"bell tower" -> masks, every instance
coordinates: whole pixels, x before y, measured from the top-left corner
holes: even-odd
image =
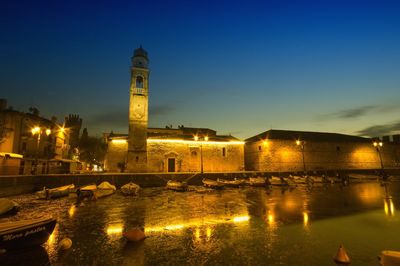
[[[147,172],[147,139],[148,117],[148,80],[149,76],[148,61],[148,56],[146,51],[141,47],[134,51],[134,54],[132,58],[131,75],[130,90],[129,116],[129,130],[128,143],[127,166],[127,172]]]

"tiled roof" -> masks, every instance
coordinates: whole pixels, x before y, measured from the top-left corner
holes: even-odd
[[[371,139],[362,137],[342,134],[336,133],[314,132],[299,131],[281,130],[273,130],[271,129],[260,134],[252,137],[245,140],[247,142],[253,142],[261,140],[270,139],[294,140],[305,140],[323,142],[371,142]]]

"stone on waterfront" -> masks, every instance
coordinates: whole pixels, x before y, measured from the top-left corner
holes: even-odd
[[[136,228],[129,231],[124,232],[123,235],[127,240],[135,242],[143,240],[146,238],[145,233],[141,230]]]
[[[72,240],[69,238],[65,238],[60,241],[58,249],[61,250],[69,250],[67,249],[71,248],[72,244]]]

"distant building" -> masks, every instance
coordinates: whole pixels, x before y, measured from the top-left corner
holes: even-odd
[[[400,165],[400,146],[392,142],[384,142],[380,148],[373,145],[373,139],[334,133],[309,132],[282,130],[269,130],[245,140],[245,166],[246,170],[260,171],[294,171],[342,170],[355,169],[381,169],[381,157],[384,168],[398,168]]]
[[[215,130],[200,128],[187,128],[182,126],[177,129],[167,128],[148,128],[148,108],[149,84],[148,53],[141,47],[134,51],[132,59],[129,113],[129,134],[105,134],[108,146],[105,161],[105,170],[113,172],[119,171],[134,172],[207,172],[240,171],[244,170],[244,143],[234,137],[217,135]]]
[[[177,129],[167,128],[149,128],[147,131],[147,172],[201,172],[203,167],[204,172],[244,171],[244,142],[234,137],[217,135],[215,131],[209,129],[181,127]],[[128,139],[128,135],[118,134],[107,134],[108,149],[105,162],[105,168],[109,171],[129,171],[126,167],[127,159]]]
[[[31,113],[25,113],[7,108],[6,100],[1,100],[0,119],[0,175],[15,174],[41,174],[63,172],[68,171],[68,169],[63,170],[69,162],[68,158],[69,148],[69,132],[60,124],[56,123],[55,119],[51,120],[39,116],[38,110],[33,108]]]

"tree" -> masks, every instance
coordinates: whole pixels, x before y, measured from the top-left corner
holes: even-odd
[[[106,145],[103,140],[102,138],[90,137],[86,128],[84,128],[79,144],[80,157],[80,161],[85,162],[91,164],[101,164],[103,163],[106,151]]]

